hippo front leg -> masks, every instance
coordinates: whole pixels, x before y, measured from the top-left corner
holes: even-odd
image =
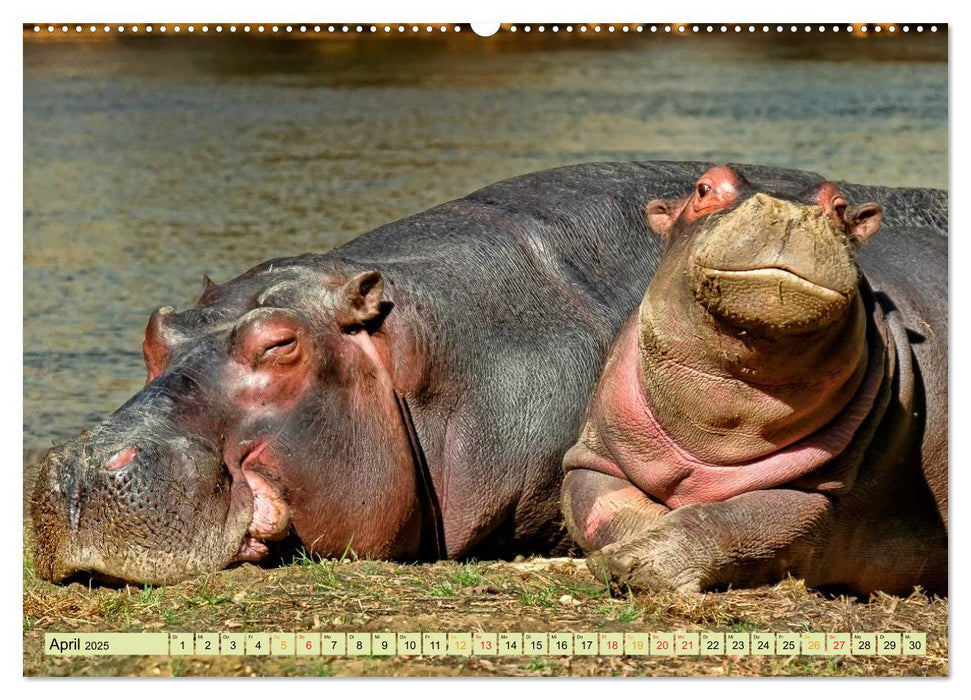
[[[669,512],[667,507],[651,499],[629,481],[587,469],[573,469],[566,474],[562,488],[561,501],[567,527],[572,537],[585,552],[597,550],[616,542],[629,540],[638,536],[651,524]]]
[[[608,544],[591,555],[588,564],[598,578],[609,578],[618,586],[653,591],[697,592],[731,586],[748,587],[775,583],[789,573],[798,577],[813,577],[806,584],[815,585],[822,583],[818,566],[808,566],[825,548],[831,529],[832,506],[828,498],[821,494],[779,489],[750,492],[722,502],[691,505],[676,509],[661,518],[645,521],[640,532]]]

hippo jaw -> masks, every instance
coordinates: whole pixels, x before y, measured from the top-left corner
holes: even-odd
[[[859,277],[852,246],[844,233],[837,228],[821,207],[782,200],[759,193],[724,215],[711,217],[697,238],[689,262],[689,283],[695,299],[713,316],[743,330],[770,336],[784,336],[821,330],[843,317],[856,297]]]
[[[157,585],[171,583],[202,573],[221,569],[238,562],[262,560],[269,552],[268,542],[282,539],[290,533],[292,516],[281,490],[265,472],[261,459],[268,451],[268,441],[248,443],[243,451],[218,455],[181,444],[166,452],[165,471],[180,473],[180,460],[199,465],[191,473],[213,475],[201,498],[192,498],[185,483],[173,484],[172,494],[158,493],[148,500],[138,485],[138,470],[146,470],[144,454],[160,450],[129,446],[104,459],[112,450],[86,444],[84,437],[50,451],[41,468],[33,498],[32,511],[35,533],[34,567],[40,577],[57,583],[84,575],[106,583],[138,582]],[[166,517],[177,523],[191,521],[194,527],[166,527]],[[152,487],[158,490],[159,472],[155,472]],[[135,503],[134,508],[115,507],[120,503]],[[133,538],[130,533],[143,533],[143,537]],[[92,498],[102,506],[92,506]]]

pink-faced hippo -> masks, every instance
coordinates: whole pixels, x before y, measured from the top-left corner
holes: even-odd
[[[222,285],[208,285],[196,306],[182,312],[162,307],[151,316],[143,344],[149,382],[101,425],[50,451],[41,467],[32,498],[36,571],[46,579],[88,578],[155,583],[170,582],[244,561],[276,559],[280,550],[298,546],[318,556],[339,556],[349,550],[366,557],[412,561],[451,557],[494,558],[560,550],[569,544],[558,505],[562,455],[573,441],[612,338],[638,302],[656,261],[640,254],[654,238],[641,215],[644,204],[697,174],[698,164],[625,163],[576,166],[518,177],[372,231],[326,254],[271,260]]]
[[[766,584],[792,574],[810,585],[866,593],[878,590],[902,594],[916,586],[935,592],[947,591],[947,240],[938,229],[894,224],[877,236],[884,208],[874,202],[852,205],[838,186],[817,178],[737,167],[716,167],[705,172],[686,197],[650,201],[645,215],[663,243],[662,259],[639,308],[619,333],[591,401],[579,441],[564,457],[563,509],[570,532],[588,554],[593,573],[638,589],[695,591]]]
[[[614,337],[637,306],[660,258],[661,245],[642,215],[648,201],[690,188],[707,164],[649,162],[575,165],[514,178],[370,232],[329,253],[268,261],[222,285],[209,285],[195,306],[180,312],[164,307],[151,316],[144,341],[147,386],[101,424],[50,451],[41,467],[31,500],[35,569],[55,582],[80,577],[154,583],[170,582],[244,561],[268,561],[297,545],[318,556],[338,556],[350,549],[361,556],[406,561],[474,557],[480,559],[562,551],[570,544],[558,507],[563,455],[577,438],[588,402]],[[880,189],[878,197],[899,202],[901,215],[913,224],[940,198],[938,193]],[[796,176],[790,171],[772,171],[773,177]]]

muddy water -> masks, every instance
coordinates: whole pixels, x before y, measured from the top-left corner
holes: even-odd
[[[893,185],[947,187],[947,93],[946,36],[888,40],[700,37],[677,39],[643,36],[605,41],[531,37],[529,41],[473,40],[279,42],[220,39],[138,39],[117,43],[24,45],[24,446],[27,457],[103,418],[139,389],[145,376],[139,348],[146,319],[156,306],[194,304],[203,272],[222,282],[266,258],[329,249],[366,230],[519,173],[583,161],[663,158],[752,162],[817,170],[835,178]]]

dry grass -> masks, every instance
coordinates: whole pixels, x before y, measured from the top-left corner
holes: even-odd
[[[89,588],[77,583],[61,587],[38,581],[27,571],[24,577],[24,675],[77,676],[279,676],[283,675],[360,676],[563,676],[693,675],[712,676],[808,675],[813,676],[936,676],[948,674],[948,600],[915,593],[906,599],[879,595],[866,602],[822,596],[791,580],[773,587],[693,596],[636,594],[613,598],[587,571],[582,561],[537,559],[519,563],[497,562],[411,565],[366,561],[311,561],[304,558],[285,568],[263,569],[249,565],[161,588]],[[668,658],[596,657],[414,657],[410,658],[162,657],[55,658],[43,655],[43,633],[51,631],[258,631],[639,631],[662,630],[771,631],[920,631],[928,634],[928,655],[908,657],[730,657]]]

